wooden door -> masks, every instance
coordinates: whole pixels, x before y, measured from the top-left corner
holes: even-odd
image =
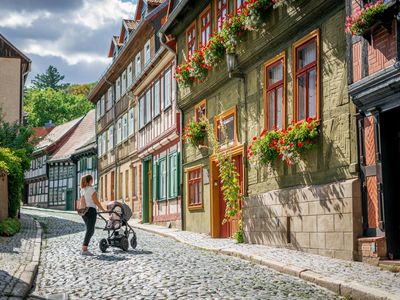
[[[220,180],[218,185],[219,205],[219,213],[220,235],[221,238],[227,238],[232,237],[235,232],[237,231],[238,227],[238,221],[241,215],[238,215],[231,220],[223,224],[223,221],[225,217],[225,212],[226,204],[223,193],[222,189],[222,185]],[[241,191],[243,192],[243,160],[242,153],[233,157],[234,162],[237,170],[239,174],[239,183],[241,187]]]
[[[110,190],[111,194],[110,196],[110,200],[113,201],[115,200],[115,176],[114,171],[111,172],[110,181],[111,181],[110,184],[111,188]]]

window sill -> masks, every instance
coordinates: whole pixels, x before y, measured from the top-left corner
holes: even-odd
[[[195,212],[204,211],[203,204],[199,204],[201,205],[188,205],[188,208],[189,212]]]
[[[163,111],[165,111],[171,109],[172,105],[172,103],[168,104],[168,105],[164,107]]]

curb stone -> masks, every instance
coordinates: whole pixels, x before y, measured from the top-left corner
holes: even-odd
[[[181,238],[176,237],[171,233],[150,228],[133,223],[133,227],[151,233],[166,237],[182,243],[190,245],[203,250],[211,251],[222,254],[236,257],[268,267],[282,273],[296,277],[315,284],[327,289],[341,296],[349,297],[353,300],[400,300],[400,295],[396,295],[379,289],[370,287],[354,282],[346,282],[325,276],[311,270],[271,260],[258,255],[251,255],[235,249],[227,248],[222,248],[218,249],[195,245]]]
[[[32,260],[29,264],[21,266],[22,270],[21,274],[18,277],[18,282],[12,289],[8,295],[9,299],[17,298],[24,299],[26,298],[29,292],[32,287],[34,279],[37,273],[40,260],[41,245],[42,239],[42,229],[38,221],[35,220],[36,228],[36,235],[35,239],[33,252],[32,256]]]

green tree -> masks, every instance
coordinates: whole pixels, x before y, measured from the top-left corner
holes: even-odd
[[[75,95],[81,95],[85,97],[88,97],[89,93],[91,90],[96,84],[96,82],[92,83],[76,84],[72,84],[67,87],[66,90],[67,93]]]
[[[25,110],[28,114],[28,125],[35,127],[42,126],[51,119],[57,125],[67,122],[84,115],[94,107],[83,95],[75,95],[67,93],[64,91],[58,91],[50,88],[43,90],[31,89],[26,93],[24,101],[25,101]]]
[[[70,85],[67,83],[59,83],[64,80],[65,76],[60,74],[57,69],[57,68],[51,65],[50,65],[44,74],[37,74],[35,77],[31,82],[34,88],[42,90],[43,89],[51,88],[55,90],[61,90],[66,88]]]

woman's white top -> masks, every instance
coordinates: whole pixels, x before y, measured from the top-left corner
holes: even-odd
[[[81,188],[80,192],[81,196],[82,196],[85,198],[86,204],[87,207],[91,207],[96,208],[96,206],[93,201],[92,196],[96,191],[93,187],[94,186],[87,186],[89,187]]]

